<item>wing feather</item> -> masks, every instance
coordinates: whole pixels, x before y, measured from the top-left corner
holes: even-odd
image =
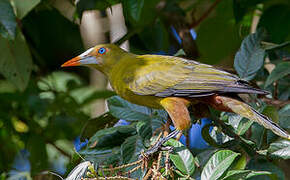
[[[130,90],[139,95],[152,95],[160,97],[176,96],[179,97],[196,97],[209,96],[218,93],[247,93],[266,94],[266,91],[261,90],[250,87],[247,82],[240,80],[237,76],[216,68],[212,66],[181,58],[168,56],[149,55],[137,56],[146,63],[136,73],[133,81],[129,85]]]

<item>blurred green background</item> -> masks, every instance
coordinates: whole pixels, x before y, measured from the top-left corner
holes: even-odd
[[[272,110],[271,117],[275,115],[285,119],[283,127],[289,130],[290,115],[289,98],[290,94],[289,67],[290,53],[289,49],[290,33],[290,5],[289,0],[110,0],[0,0],[0,143],[0,170],[2,178],[13,177],[17,179],[18,172],[25,172],[24,177],[31,177],[38,178],[39,173],[46,171],[52,171],[62,175],[68,174],[72,167],[76,165],[72,158],[75,151],[74,142],[78,143],[79,137],[82,136],[81,141],[92,136],[97,130],[111,126],[117,122],[117,118],[111,118],[107,121],[97,122],[93,125],[88,125],[95,118],[107,111],[105,99],[114,95],[107,82],[106,78],[100,73],[87,68],[71,68],[61,69],[60,65],[69,59],[81,53],[86,49],[100,43],[116,43],[125,49],[138,54],[148,53],[173,55],[181,49],[183,56],[205,63],[212,64],[232,72],[235,54],[239,49],[243,39],[248,35],[255,32],[259,29],[265,30],[266,36],[264,46],[270,47],[263,67],[259,69],[255,78],[251,78],[253,83],[263,88],[267,79],[267,89],[273,93]],[[289,179],[289,160],[280,161],[275,162],[278,174],[278,179]],[[282,69],[277,71],[268,81],[267,77],[279,63],[284,63]],[[266,136],[266,143],[262,140],[258,142],[261,150],[269,146]],[[286,152],[289,159],[289,145]],[[277,114],[282,107],[283,113]]]

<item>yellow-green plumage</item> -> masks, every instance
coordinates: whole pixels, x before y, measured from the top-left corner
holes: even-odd
[[[176,127],[181,130],[187,128],[191,122],[186,107],[191,103],[201,102],[210,105],[219,110],[234,112],[257,122],[281,136],[289,139],[290,136],[284,130],[264,116],[260,114],[243,102],[239,100],[226,97],[229,94],[245,93],[266,94],[268,92],[250,87],[247,82],[240,79],[235,75],[229,73],[209,65],[198,63],[198,62],[177,57],[154,55],[137,55],[127,52],[112,44],[103,44],[95,47],[89,50],[82,55],[71,60],[64,64],[64,66],[84,65],[93,67],[103,72],[108,78],[112,86],[118,95],[127,100],[133,103],[154,108],[164,108],[168,112]],[[83,64],[78,60],[85,59],[85,64]],[[99,53],[100,49],[105,50],[104,53]],[[91,63],[87,63],[89,58]]]

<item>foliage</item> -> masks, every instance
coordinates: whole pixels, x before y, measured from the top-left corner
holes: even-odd
[[[226,0],[222,1],[158,0],[76,0],[74,20],[68,20],[56,7],[55,2],[48,0],[0,0],[0,112],[0,133],[1,147],[0,163],[1,179],[42,178],[55,176],[44,172],[49,170],[73,179],[79,177],[113,177],[123,176],[141,179],[148,176],[154,177],[196,179],[286,179],[289,166],[290,148],[289,141],[279,138],[256,123],[230,113],[219,112],[210,109],[212,121],[202,125],[194,124],[199,127],[199,135],[191,131],[198,128],[192,128],[181,137],[181,142],[171,139],[164,145],[173,147],[155,154],[147,159],[139,160],[139,156],[158,140],[164,131],[169,129],[166,124],[169,115],[164,111],[132,104],[107,90],[98,90],[87,83],[88,71],[84,69],[78,70],[78,75],[59,70],[60,63],[69,58],[80,53],[84,50],[78,23],[86,10],[103,10],[121,2],[128,32],[115,43],[120,44],[129,39],[131,51],[135,53],[151,53],[172,55],[179,51],[176,55],[199,60],[201,62],[232,67],[232,63],[237,73],[242,79],[249,80],[253,86],[267,89],[272,95],[258,97],[253,95],[244,99],[259,111],[270,117],[285,129],[290,130],[290,107],[289,102],[290,92],[289,88],[290,30],[289,15],[290,5],[287,0]],[[90,106],[96,99],[107,99],[109,111],[101,116],[90,119],[91,111]],[[249,34],[256,11],[262,12],[256,33]],[[204,139],[207,144],[202,145],[198,142],[191,142],[195,138]],[[200,121],[193,113],[192,122]],[[127,124],[117,123],[120,119]],[[75,139],[75,151],[72,143]],[[193,32],[197,35],[196,41]]]

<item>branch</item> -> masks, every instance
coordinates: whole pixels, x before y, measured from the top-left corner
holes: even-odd
[[[112,43],[117,45],[119,46],[127,40],[128,40],[133,36],[141,31],[141,29],[139,28],[134,28],[136,29],[128,30],[128,31],[123,37],[118,40]]]
[[[50,144],[55,148],[62,154],[65,156],[69,157],[70,159],[71,155],[59,147],[53,142],[48,142],[46,143]]]
[[[263,97],[262,99],[261,97],[261,100],[270,105],[272,105],[276,107],[280,108],[288,104],[290,104],[290,100],[284,100],[286,101],[281,100],[277,100],[268,98],[267,97]]]
[[[198,20],[193,22],[190,26],[190,28],[193,28],[197,26],[204,20],[208,17],[210,13],[214,10],[217,5],[217,4],[221,2],[221,0],[216,0],[209,8]]]

